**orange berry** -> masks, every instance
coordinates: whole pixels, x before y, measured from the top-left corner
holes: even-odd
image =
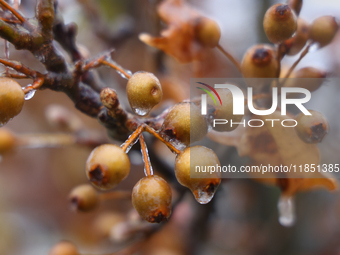
[[[155,105],[156,105],[161,101],[163,94],[162,90],[161,85],[158,79],[154,74],[147,72],[141,72],[143,71],[135,73],[130,77],[128,81],[126,90],[128,99],[131,107],[135,114],[142,116],[147,115]]]
[[[16,138],[13,133],[9,131],[10,130],[4,128],[0,128],[0,155],[10,151],[16,146]]]
[[[162,178],[158,176],[154,175],[152,176],[147,176],[143,178],[137,182],[133,189],[132,196],[132,203],[134,207],[143,219],[149,222],[154,223],[158,223],[166,220],[170,217],[171,213],[171,202],[172,196],[171,189],[167,182]]]
[[[4,125],[5,124],[11,119],[20,113],[22,109],[24,102],[24,97],[25,95],[19,83],[18,83],[14,80],[10,78],[7,78],[4,77],[0,78],[0,126]]]
[[[62,241],[60,242],[54,246],[52,248],[49,253],[49,255],[79,255],[78,249],[77,248],[73,243],[66,241]]]
[[[242,61],[241,66],[242,73],[245,78],[274,78],[278,76],[279,66],[276,59],[276,53],[273,48],[269,45],[263,45],[255,45],[248,49],[244,56]]]
[[[219,43],[220,37],[221,37],[221,33],[218,23],[213,20],[209,18],[203,17],[201,17],[196,20],[195,27],[195,31],[196,39],[204,46],[212,48],[216,47]]]
[[[297,27],[297,19],[296,15],[288,5],[282,4],[276,4],[269,8],[266,13],[264,17],[263,24],[265,32],[269,40],[273,43],[277,44],[282,42],[288,39],[293,36],[296,31]]]
[[[297,25],[297,29],[296,33],[293,37],[289,39],[284,42],[288,50],[287,51],[287,55],[291,55],[290,56],[298,54],[303,48],[306,44],[309,38],[309,24],[304,20],[300,18],[298,18]]]
[[[206,147],[202,146],[195,146],[186,148],[186,149],[176,157],[175,166],[175,174],[178,182],[182,185],[190,189],[193,193],[197,201],[202,204],[205,204],[211,201],[221,181],[220,177],[220,173],[215,172],[211,174],[209,172],[196,172],[196,166],[205,167],[212,166],[216,167],[221,165],[215,153],[210,149]],[[195,177],[191,177],[192,174]]]
[[[312,92],[316,90],[322,85],[325,80],[327,74],[326,72],[313,67],[306,67],[301,69],[300,69],[290,75],[289,79],[284,83],[284,87],[297,87],[304,88]]]
[[[87,184],[83,184],[76,187],[72,189],[71,193],[70,191],[69,199],[71,203],[73,208],[76,210],[86,212],[93,210],[97,206],[99,201],[97,192],[91,185]]]
[[[100,189],[105,190],[112,188],[123,180],[127,177],[130,171],[130,161],[127,155],[119,146],[111,144],[107,144],[96,147],[91,153],[87,160],[86,165],[86,173],[87,177],[91,182],[95,186]]]
[[[331,16],[322,16],[313,21],[313,22],[310,27],[310,39],[315,42],[319,44],[319,47],[323,47],[327,45],[332,41],[336,34],[339,28],[339,25],[336,20],[335,17]]]

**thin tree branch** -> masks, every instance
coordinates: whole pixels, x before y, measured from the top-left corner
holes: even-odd
[[[229,53],[220,45],[215,46],[217,47],[217,49],[223,53],[235,66],[239,71],[241,74],[242,72],[241,67],[239,62]]]
[[[18,19],[21,23],[25,23],[26,21],[26,19],[13,8],[5,1],[4,0],[0,0],[0,5],[4,8],[8,10],[17,18],[18,18]]]

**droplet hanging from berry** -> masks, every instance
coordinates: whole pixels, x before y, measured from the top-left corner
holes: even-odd
[[[134,113],[140,116],[144,116],[148,114],[154,106],[158,104],[161,100],[163,95],[161,85],[157,77],[151,73],[147,72],[137,72],[132,75],[128,81],[126,90],[128,99],[131,107]]]
[[[187,148],[176,157],[175,166],[175,174],[177,179],[180,184],[190,189],[192,192],[195,198],[199,203],[204,204],[210,202],[214,195],[221,181],[221,176],[219,172],[215,172],[211,173],[206,169],[209,167],[214,167],[221,166],[217,156],[214,151],[206,147],[202,146],[194,146]]]

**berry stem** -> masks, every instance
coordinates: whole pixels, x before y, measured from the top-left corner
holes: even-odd
[[[169,147],[169,149],[177,154],[179,154],[182,152],[173,146],[173,145],[162,138],[155,130],[148,126],[145,126],[145,131],[146,131],[154,136]]]
[[[140,133],[139,140],[142,154],[145,167],[145,174],[146,176],[150,176],[153,175],[153,171],[151,166],[148,151],[144,138],[145,137],[141,134]]]
[[[122,74],[128,79],[131,77],[130,74],[127,73],[126,70],[113,61],[110,55],[112,53],[110,52],[111,53],[106,53],[101,56],[98,58],[94,59],[82,66],[82,62],[79,62],[78,67],[79,69],[80,67],[81,72],[85,72],[93,68],[95,68],[105,65],[114,69],[118,72]]]
[[[26,94],[32,90],[36,90],[40,88],[44,82],[44,79],[41,77],[40,77],[36,79],[31,86],[27,86],[27,87],[23,89],[24,93]]]
[[[13,8],[6,2],[4,0],[0,0],[0,5],[5,9],[9,10],[21,23],[25,23],[26,21],[26,19]]]
[[[222,52],[235,66],[239,71],[241,73],[242,73],[240,63],[229,53],[220,45],[220,44],[216,46],[218,50]]]
[[[100,193],[99,196],[100,200],[114,200],[127,199],[131,199],[131,192],[127,191],[111,191],[113,192]]]
[[[103,64],[108,66],[123,74],[127,79],[130,79],[131,76],[123,69],[117,65],[114,64],[105,60],[103,60],[102,63]]]
[[[121,146],[121,147],[125,153],[136,140],[144,130],[144,126],[142,125],[140,125],[129,137]]]
[[[307,55],[312,44],[311,42],[310,45],[309,43],[303,52],[302,52],[300,56],[296,61],[291,67],[288,71],[284,78],[283,82],[281,84],[282,87],[286,81],[291,74],[294,70],[296,67],[305,56]]]

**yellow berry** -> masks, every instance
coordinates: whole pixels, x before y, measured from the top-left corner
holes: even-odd
[[[302,113],[297,116],[296,120],[298,123],[296,127],[295,128],[296,132],[302,141],[306,142],[307,143],[317,143],[321,142],[325,135],[328,133],[329,129],[329,125],[327,120],[324,116],[324,115],[319,112],[311,110],[308,111],[313,115],[305,115]]]
[[[96,147],[91,153],[87,160],[86,165],[86,173],[87,177],[91,182],[95,186],[100,189],[105,190],[112,188],[123,180],[127,177],[130,171],[130,161],[127,155],[119,146],[111,144],[107,144]]]
[[[313,21],[313,22],[310,27],[310,39],[315,42],[319,44],[319,47],[323,47],[327,45],[332,41],[336,34],[338,30],[339,26],[334,16],[322,16]]]
[[[203,45],[204,46],[212,48],[218,46],[221,35],[221,33],[218,23],[213,20],[209,18],[203,17],[201,17],[196,20],[195,27],[195,33],[197,41]]]
[[[154,223],[154,222],[158,223],[166,220],[170,217],[171,213],[171,202],[172,196],[171,189],[167,182],[162,178],[158,176],[155,175],[151,176],[147,176],[143,178],[137,182],[133,189],[132,196],[132,203],[134,207],[143,219],[149,222]]]
[[[194,146],[187,148],[181,153],[176,157],[175,166],[175,174],[177,179],[180,184],[190,189],[193,193],[197,201],[202,204],[205,204],[211,201],[221,181],[220,177],[220,173],[216,172],[210,174],[210,172],[196,172],[197,165],[203,169],[206,167],[213,166],[213,167],[220,166],[220,163],[215,153],[210,149],[203,146]],[[191,174],[194,175],[194,177],[191,177]]]
[[[151,73],[147,72],[137,72],[132,75],[129,79],[127,85],[127,96],[131,107],[135,114],[142,116],[147,115],[155,105],[157,105],[161,100],[163,95],[161,85],[157,77]]]
[[[76,210],[85,212],[93,210],[97,206],[99,201],[98,194],[94,187],[88,184],[84,184],[76,187],[72,189],[71,193],[70,191],[69,199],[73,208]]]
[[[25,95],[20,85],[14,80],[10,78],[6,78],[2,77],[4,78],[0,78],[0,126],[7,123],[8,121],[20,113],[22,109],[24,102],[24,97]]]
[[[170,141],[177,140],[183,144],[188,145],[191,143],[202,140],[206,135],[208,131],[208,125],[206,119],[202,116],[199,108],[195,104],[188,102],[180,103],[175,105],[166,116],[163,123],[162,128],[160,132],[162,136],[163,136]]]
[[[274,78],[278,76],[279,68],[278,63],[276,59],[276,53],[272,47],[268,45],[255,45],[248,49],[243,58],[241,65],[241,69],[244,77],[247,78]]]
[[[105,212],[98,215],[98,216],[94,221],[94,228],[98,234],[99,234],[104,237],[108,237],[110,234],[112,227],[113,227],[122,222],[125,220],[125,215],[115,212]]]
[[[297,28],[297,19],[296,15],[288,5],[282,4],[276,4],[269,8],[266,13],[264,17],[263,24],[265,32],[269,40],[273,43],[277,44],[282,42],[290,38],[295,32]]]

